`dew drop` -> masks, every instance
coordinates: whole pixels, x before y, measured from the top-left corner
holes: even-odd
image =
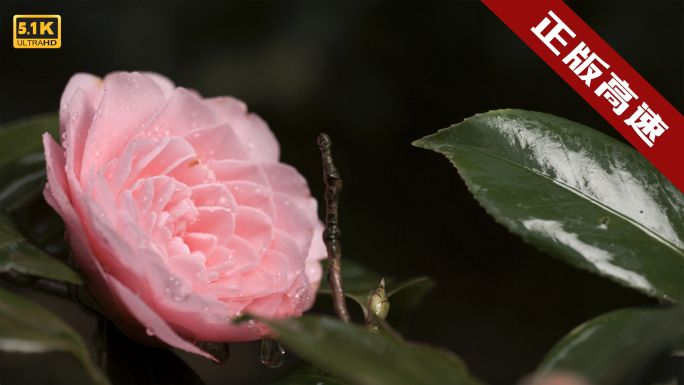
[[[154,334],[153,330],[149,328],[146,329],[146,334],[149,336],[153,336]]]
[[[285,360],[285,351],[279,343],[277,339],[261,339],[258,344],[258,359],[269,368],[276,368],[281,367]]]
[[[79,115],[77,112],[74,112],[74,113],[71,118],[72,120],[72,122],[74,122],[78,119]]]
[[[67,138],[67,134],[65,131],[61,136],[63,140],[66,140]]]
[[[100,152],[98,149],[95,153],[95,156],[98,157],[99,157],[100,153]]]

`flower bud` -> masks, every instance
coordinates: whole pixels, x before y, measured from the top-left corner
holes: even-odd
[[[387,298],[385,290],[385,283],[383,278],[380,284],[370,297],[368,308],[368,315],[365,320],[365,323],[368,329],[377,332],[378,328],[373,319],[375,317],[385,319],[388,313],[390,304]]]
[[[373,314],[380,318],[385,319],[387,315],[389,310],[390,304],[386,296],[384,277],[380,284],[373,294],[371,295],[369,303],[369,314]]]

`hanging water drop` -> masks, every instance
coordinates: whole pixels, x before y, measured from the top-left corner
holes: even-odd
[[[146,334],[149,336],[153,336],[154,334],[153,330],[149,328],[146,329]]]
[[[276,368],[281,367],[285,360],[285,351],[279,343],[277,339],[261,339],[258,344],[258,357],[260,362],[264,364],[270,368]]]

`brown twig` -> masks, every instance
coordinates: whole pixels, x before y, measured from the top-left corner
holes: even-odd
[[[341,245],[339,241],[341,233],[338,223],[338,214],[339,196],[342,186],[342,181],[337,170],[334,165],[331,153],[331,140],[327,134],[322,133],[318,138],[318,144],[321,150],[322,154],[324,170],[324,181],[326,185],[325,195],[326,205],[326,227],[323,233],[323,240],[326,245],[328,256],[328,260],[327,279],[332,292],[333,305],[336,315],[343,321],[349,323],[351,320],[347,309],[342,285],[341,268]]]

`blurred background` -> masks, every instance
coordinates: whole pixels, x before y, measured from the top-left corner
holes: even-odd
[[[333,137],[333,153],[344,182],[340,213],[344,256],[401,279],[428,274],[439,282],[412,318],[404,337],[446,347],[462,357],[476,376],[495,384],[513,384],[532,370],[553,344],[578,324],[607,311],[656,301],[547,256],[498,225],[471,196],[456,171],[444,156],[410,146],[411,142],[481,112],[504,108],[517,108],[554,114],[589,126],[626,143],[623,138],[487,8],[479,1],[387,2],[200,2],[158,2],[0,1],[0,124],[34,114],[57,111],[61,91],[73,73],[88,72],[101,76],[116,70],[142,70],[163,73],[178,85],[197,90],[204,96],[234,95],[267,121],[281,143],[282,161],[295,166],[308,180],[313,194],[324,207],[321,159],[315,138],[323,131]],[[684,109],[684,1],[567,1],[569,6],[681,113]],[[61,14],[62,49],[14,49],[12,45],[12,17],[17,14]],[[69,382],[48,369],[69,370],[59,354],[44,357],[3,355],[0,374],[7,382]],[[230,362],[224,367],[195,363],[208,381],[249,383],[250,364],[238,366]],[[58,302],[39,298],[47,306],[60,311],[90,341],[95,322]],[[259,365],[251,349],[240,345],[230,349],[233,356],[248,355],[245,360]],[[38,362],[48,370],[28,371],[24,367]]]

